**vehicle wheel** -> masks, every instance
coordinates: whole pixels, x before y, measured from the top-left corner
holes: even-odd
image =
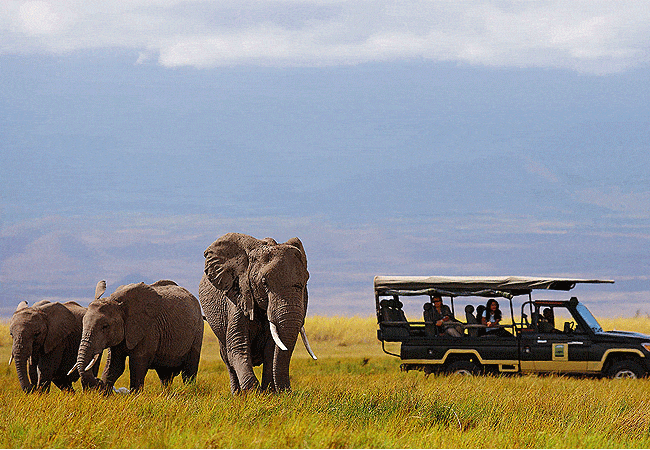
[[[471,376],[479,374],[480,371],[478,366],[472,362],[464,360],[452,362],[447,368],[446,371],[447,374],[453,374],[467,376]]]
[[[614,379],[630,378],[634,379],[643,377],[645,375],[645,371],[641,365],[634,361],[630,360],[621,360],[623,361],[618,361],[612,364],[608,371],[608,377]]]

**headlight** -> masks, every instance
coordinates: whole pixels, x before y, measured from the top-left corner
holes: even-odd
[[[645,343],[641,344],[645,349],[646,351],[650,352],[650,343]]]

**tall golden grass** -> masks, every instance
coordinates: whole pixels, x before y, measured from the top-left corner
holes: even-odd
[[[309,317],[306,326],[319,361],[311,360],[304,349],[296,347],[291,370],[293,393],[283,395],[250,394],[232,398],[229,392],[228,376],[218,354],[218,343],[207,327],[198,378],[194,385],[183,385],[178,378],[167,391],[162,389],[155,373],[149,373],[142,394],[104,397],[96,393],[64,394],[54,387],[49,394],[26,395],[20,391],[14,367],[0,366],[0,447],[167,448],[239,447],[244,448],[369,448],[501,447],[540,448],[586,447],[625,448],[650,447],[650,380],[616,380],[554,376],[465,377],[449,376],[425,376],[420,372],[399,372],[399,359],[385,355],[376,336],[375,318]],[[650,318],[601,319],[604,328],[650,332]],[[6,324],[0,326],[0,358],[9,359],[11,342]],[[117,386],[128,386],[128,372],[118,380]]]

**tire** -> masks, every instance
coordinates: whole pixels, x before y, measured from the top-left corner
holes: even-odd
[[[646,375],[646,372],[642,366],[638,363],[632,360],[622,360],[613,363],[609,369],[607,375],[610,378],[615,379],[619,379],[628,378],[635,379],[640,378]]]
[[[480,371],[479,367],[474,363],[470,361],[464,360],[460,360],[449,364],[445,371],[448,374],[453,375],[451,374],[466,376],[470,376],[479,375]]]

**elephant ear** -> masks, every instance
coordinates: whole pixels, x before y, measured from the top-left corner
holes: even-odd
[[[68,337],[68,335],[74,331],[75,327],[75,317],[64,305],[58,302],[42,304],[38,309],[44,314],[48,329],[44,343],[44,352],[49,353],[62,344],[63,340]]]
[[[142,282],[141,283],[129,285],[122,290],[112,295],[111,298],[123,307],[124,313],[125,338],[127,347],[129,350],[134,348],[146,335],[150,334],[151,329],[163,305],[160,296],[152,287]]]
[[[99,299],[105,292],[107,287],[106,282],[105,280],[102,280],[97,283],[95,293],[95,299]]]
[[[305,271],[307,268],[307,262],[306,253],[303,245],[301,241],[297,236],[288,240],[285,244],[298,248],[303,258],[303,262],[305,266]],[[307,310],[308,300],[308,291],[305,286],[304,293],[304,301],[305,311]]]
[[[28,307],[28,302],[26,301],[21,301],[18,305],[15,311],[16,312],[18,312]]]
[[[290,245],[299,249],[302,254],[305,258],[305,266],[306,264],[306,253],[304,249],[304,247],[301,241],[298,237],[295,237],[290,239],[284,244],[289,245]]]
[[[259,247],[268,244],[268,239],[260,240],[247,235],[235,233],[230,233],[221,237],[208,247],[204,253],[205,259],[205,273],[209,280],[216,288],[224,293],[228,299],[240,307],[247,316],[252,317],[253,305],[253,297],[248,279],[249,257],[250,252]]]

